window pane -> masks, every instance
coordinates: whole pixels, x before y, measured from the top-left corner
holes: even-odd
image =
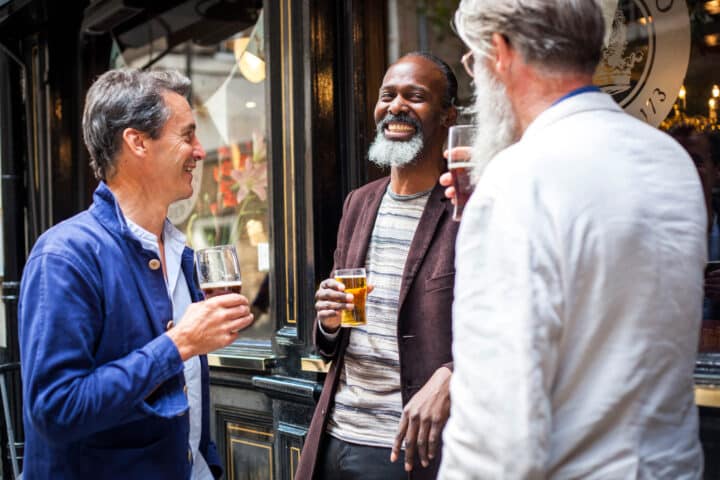
[[[268,197],[269,193],[266,127],[266,90],[263,21],[261,12],[255,24],[212,44],[187,41],[174,46],[157,61],[152,62],[154,52],[162,51],[168,44],[162,38],[154,40],[155,48],[147,45],[137,49],[116,47],[115,66],[142,67],[152,61],[151,69],[176,69],[186,74],[192,81],[192,103],[197,123],[197,135],[208,156],[194,171],[194,192],[192,198],[172,204],[168,217],[187,237],[189,245],[194,249],[223,244],[235,244],[239,255],[244,294],[250,300],[256,319],[252,327],[243,332],[241,338],[269,338],[274,329],[271,321],[268,282],[270,251]]]

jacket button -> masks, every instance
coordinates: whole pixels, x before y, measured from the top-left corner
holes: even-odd
[[[148,263],[149,268],[152,270],[158,270],[161,266],[160,260],[153,258]]]
[[[321,411],[321,414],[324,415],[326,414],[326,409],[323,408]]]
[[[191,449],[188,449],[188,462],[191,463],[192,463],[192,453]]]
[[[187,396],[188,390],[188,386],[186,385],[184,385],[183,390],[186,396]]]
[[[174,323],[173,320],[171,320],[167,322],[166,329],[168,331],[174,327]]]

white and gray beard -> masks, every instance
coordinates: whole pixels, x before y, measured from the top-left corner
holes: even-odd
[[[481,177],[485,168],[496,155],[517,140],[517,122],[504,86],[492,73],[482,61],[476,61],[474,70],[475,100],[473,108],[474,120],[477,130],[472,152],[472,160],[474,167],[471,171],[471,179],[473,184],[477,184]]]
[[[368,159],[380,167],[401,167],[412,163],[420,154],[424,146],[423,138],[420,129],[416,129],[416,133],[409,140],[405,141],[390,140],[385,137],[382,128],[378,128],[376,136],[369,148],[368,153]]]

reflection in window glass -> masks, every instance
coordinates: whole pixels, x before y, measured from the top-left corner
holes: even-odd
[[[235,244],[239,255],[244,294],[251,301],[256,320],[253,326],[244,332],[241,338],[269,338],[273,330],[269,313],[268,275],[270,251],[268,198],[269,194],[266,125],[266,92],[263,20],[261,13],[255,24],[217,43],[199,45],[190,41],[175,46],[159,60],[152,64],[151,69],[175,69],[186,74],[192,81],[192,103],[197,123],[197,135],[208,156],[194,171],[194,192],[191,198],[172,205],[169,212],[170,220],[186,234],[189,245],[194,249],[223,244]],[[128,49],[115,56],[115,66],[144,67],[153,55]]]

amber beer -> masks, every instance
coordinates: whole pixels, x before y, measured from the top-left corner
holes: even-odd
[[[473,191],[473,186],[470,177],[470,172],[473,166],[472,162],[455,162],[448,165],[452,178],[455,191],[455,206],[453,218],[458,221],[461,217],[465,206]]]
[[[353,302],[354,306],[353,310],[342,310],[341,315],[341,327],[353,327],[367,324],[365,307],[367,295],[367,286],[365,269],[359,268],[357,269],[348,269],[336,270],[334,277],[336,281],[343,283],[345,287],[345,292],[353,295]]]
[[[242,281],[226,281],[224,282],[219,282],[205,283],[200,285],[201,290],[205,293],[205,298],[209,298],[220,295],[231,293],[241,294],[242,288]]]

